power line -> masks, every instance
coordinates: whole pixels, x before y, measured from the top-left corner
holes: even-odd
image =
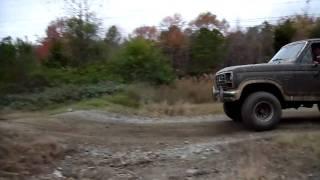
[[[286,15],[286,16],[268,17],[250,18],[244,19],[240,19],[228,21],[228,23],[254,23],[262,21],[277,21],[283,19],[292,18],[297,16],[295,15]],[[19,20],[17,21],[13,21],[14,22],[27,22],[25,23],[34,22],[45,23],[48,21],[40,20]],[[108,19],[115,19],[126,18],[125,16],[113,17],[109,16],[111,17],[106,17],[96,18],[99,19],[105,20]],[[319,18],[320,14],[303,14],[305,15],[317,18],[318,16]],[[12,21],[9,21],[5,23],[12,23]],[[0,22],[1,24],[1,20]]]
[[[249,18],[251,19],[241,19],[229,21],[227,22],[232,24],[235,23],[255,23],[263,21],[274,22],[276,22],[283,19],[287,19],[296,17],[298,15],[289,15],[285,16],[271,17]],[[302,15],[306,15],[310,17],[318,18],[320,15],[320,14],[304,14]]]
[[[306,3],[306,0],[293,0],[289,1],[281,2],[271,3],[274,4],[286,4],[301,3]],[[39,22],[41,21],[30,19],[16,19],[18,20],[14,20],[14,22]],[[126,16],[120,17],[111,17],[113,16],[105,17],[100,18],[102,19],[118,19],[123,18],[130,17],[130,15]],[[320,2],[320,0],[311,0],[310,3],[316,2]],[[6,22],[6,20],[0,20],[0,23],[6,23],[9,21]],[[12,6],[11,7],[12,9]]]
[[[293,1],[280,2],[272,3],[275,4],[287,4],[302,3],[307,3],[307,1],[305,0],[291,0]],[[312,0],[308,3],[319,2],[319,0],[318,0]]]

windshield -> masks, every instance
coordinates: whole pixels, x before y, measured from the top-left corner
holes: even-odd
[[[290,62],[295,61],[297,57],[302,49],[304,47],[305,43],[294,43],[296,44],[287,45],[281,48],[276,54],[269,62],[270,63],[275,63]]]

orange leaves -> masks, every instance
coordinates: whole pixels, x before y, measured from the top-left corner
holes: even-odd
[[[183,20],[181,15],[179,14],[174,14],[173,16],[169,16],[164,18],[160,24],[160,26],[164,29],[168,29],[173,26],[180,27],[178,28],[183,28],[184,24],[185,26],[185,21]]]
[[[163,29],[161,33],[161,41],[167,48],[180,49],[184,47],[186,47],[186,45],[188,37],[184,34],[183,30],[185,23],[185,22],[180,14],[174,14],[173,16],[169,16],[163,19],[161,23],[160,24],[161,28]]]
[[[212,30],[212,29],[216,29],[220,30],[225,31],[227,30],[229,26],[226,20],[225,19],[221,20],[221,21],[217,19],[217,16],[209,12],[205,12],[207,13],[202,13],[194,20],[190,23],[190,26],[194,26],[193,27],[198,29],[202,28],[206,28]]]
[[[161,41],[168,47],[175,48],[180,48],[184,47],[187,41],[187,37],[185,35],[181,30],[179,27],[175,26],[171,26],[168,31],[163,32],[161,37]]]
[[[49,56],[50,52],[50,50],[55,41],[57,41],[63,38],[65,31],[65,21],[62,19],[57,19],[59,20],[52,21],[46,30],[46,37],[41,40],[40,43],[41,43],[36,49],[36,54],[38,58],[38,59],[42,60],[47,58]]]
[[[36,55],[38,59],[42,60],[48,57],[50,52],[51,45],[50,41],[45,41],[41,42],[41,45],[36,48]]]
[[[142,26],[137,28],[136,28],[133,33],[134,36],[137,37],[150,40],[157,40],[159,35],[159,33],[156,27],[154,26]]]

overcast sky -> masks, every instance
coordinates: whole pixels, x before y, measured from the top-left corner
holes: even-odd
[[[142,25],[158,25],[161,20],[165,17],[179,12],[187,22],[193,19],[200,13],[209,11],[217,15],[219,19],[225,18],[233,28],[239,20],[241,26],[245,27],[259,24],[265,20],[270,20],[274,23],[278,18],[276,17],[286,16],[301,13],[306,10],[306,5],[305,0],[99,0],[93,0],[92,8],[96,13],[98,18],[103,21],[105,29],[109,26],[116,25],[120,27],[123,34],[131,33],[133,29]],[[19,37],[28,37],[28,39],[33,41],[44,36],[45,29],[49,22],[59,17],[66,16],[66,11],[63,7],[63,0],[0,0],[0,39],[6,36]],[[307,9],[309,14],[320,15],[320,0],[311,0]]]

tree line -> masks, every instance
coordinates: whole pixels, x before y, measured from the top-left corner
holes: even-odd
[[[267,62],[282,46],[292,41],[310,38],[320,38],[320,18],[309,16],[305,14],[279,20],[275,25],[266,21],[259,25],[244,29],[238,26],[235,30],[231,30],[227,21],[219,18],[210,12],[201,13],[192,21],[186,22],[181,15],[175,14],[164,18],[158,26],[144,26],[136,28],[128,37],[123,37],[117,26],[110,26],[105,34],[101,35],[102,24],[96,17],[94,13],[90,12],[86,6],[75,6],[70,17],[59,18],[51,22],[46,29],[46,35],[35,44],[22,39],[3,38],[0,43],[0,86],[0,94],[14,91],[21,92],[36,90],[47,87],[70,83],[96,83],[102,81],[117,81],[126,83],[137,82],[147,82],[153,84],[169,84],[177,77],[190,76],[198,76],[204,74],[212,73],[221,67],[235,65]]]

